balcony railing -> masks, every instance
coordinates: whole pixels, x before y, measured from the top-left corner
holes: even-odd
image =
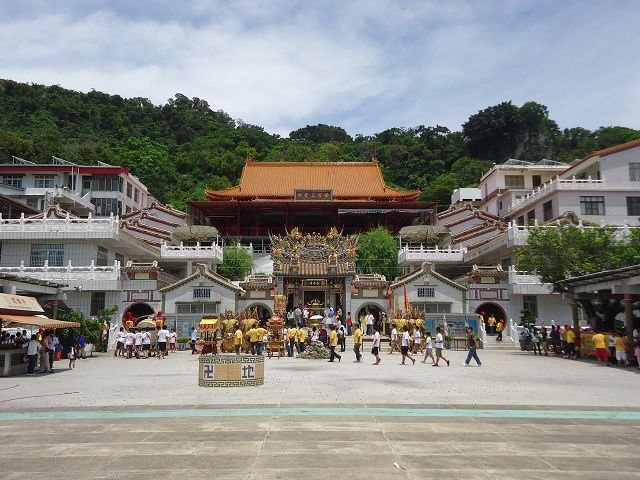
[[[508,232],[508,246],[526,246],[531,226],[518,225],[513,221],[508,223],[507,234]],[[610,226],[614,231],[615,236],[620,237],[627,234],[630,229],[640,228],[640,226],[631,226],[625,223],[623,226]],[[603,219],[600,226],[584,226],[582,220],[579,220],[576,227],[582,229],[588,229],[601,228],[605,226],[604,220]],[[553,228],[557,228],[558,224],[546,225],[538,225],[538,220],[534,221],[533,228],[541,228],[546,229]]]
[[[90,215],[86,218],[75,218],[68,215],[64,218],[29,218],[21,214],[20,218],[14,219],[4,219],[0,213],[0,234],[11,233],[61,233],[76,232],[85,234],[92,232],[102,232],[112,234],[117,234],[119,230],[119,217],[111,215],[105,218],[94,218]]]
[[[463,247],[464,248],[453,249],[450,247],[446,249],[441,249],[437,247],[433,248],[424,248],[421,244],[419,247],[406,245],[398,251],[398,264],[429,262],[436,263],[447,263],[462,262],[467,249]]]
[[[41,280],[49,281],[66,285],[72,288],[85,288],[91,290],[89,282],[99,281],[100,282],[115,282],[110,285],[115,286],[120,277],[120,271],[121,267],[120,262],[116,261],[113,265],[105,266],[96,266],[93,260],[90,265],[76,266],[72,265],[71,261],[65,266],[49,266],[49,262],[45,260],[44,266],[25,266],[25,262],[21,261],[19,266],[4,266],[0,267],[0,273],[4,273]],[[103,284],[104,290],[109,289],[107,284]]]
[[[605,179],[592,179],[590,176],[586,179],[577,179],[574,177],[570,179],[561,179],[557,177],[541,185],[521,199],[512,203],[509,212],[513,212],[533,203],[547,195],[558,190],[599,190],[607,187]]]
[[[217,244],[203,246],[198,242],[195,246],[185,245],[181,243],[177,246],[164,243],[161,246],[161,259],[182,259],[186,260],[191,259],[202,259],[219,263],[221,263],[223,259],[223,248]]]
[[[553,285],[549,283],[544,283],[538,275],[525,272],[516,271],[512,265],[508,272],[508,282],[512,294],[530,295],[543,294],[549,294],[553,292]]]

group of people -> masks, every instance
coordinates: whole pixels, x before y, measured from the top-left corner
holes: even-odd
[[[39,362],[39,373],[52,373],[54,364],[56,351],[62,351],[62,345],[56,335],[55,330],[45,330],[41,329],[36,333],[31,335],[28,341],[25,341],[28,337],[27,331],[23,329],[20,347],[26,346],[28,359],[27,376],[34,376]],[[71,356],[73,356],[73,363],[70,359],[70,368],[75,365],[74,347],[71,347]]]
[[[627,354],[628,346],[628,339],[620,332],[606,336],[601,332],[596,332],[592,338],[595,350],[597,363],[603,366],[607,365],[625,367],[629,366],[629,360]],[[640,335],[636,328],[633,335],[633,352],[637,362],[638,367],[640,370]]]
[[[500,318],[496,320],[495,315],[491,314],[485,319],[485,314],[481,312],[481,322],[483,323],[487,335],[491,336],[496,335],[496,341],[499,342],[503,340],[503,332],[505,328],[506,324],[504,319]]]
[[[176,342],[177,334],[175,329],[168,330],[165,325],[155,328],[150,327],[142,328],[132,327],[125,331],[124,327],[121,327],[115,336],[114,342],[115,348],[114,353],[114,357],[121,357],[129,359],[134,358],[149,358],[153,356],[159,359],[165,358],[168,351],[176,352]]]

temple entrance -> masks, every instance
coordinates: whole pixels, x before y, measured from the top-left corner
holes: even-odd
[[[506,323],[507,319],[506,314],[502,307],[494,303],[488,303],[490,302],[481,304],[476,310],[475,313],[483,315],[485,321],[489,316],[493,315],[496,321],[503,319]]]
[[[303,296],[304,304],[308,306],[309,309],[313,309],[313,307],[320,308],[324,309],[325,305],[325,292],[318,290],[304,290]],[[312,314],[316,314],[315,310]]]
[[[148,316],[154,315],[154,311],[152,307],[145,303],[137,303],[132,305],[124,311],[123,316],[123,320],[127,318],[129,313],[130,313],[133,318],[137,319]]]
[[[255,303],[248,306],[247,308],[254,313],[256,319],[257,319],[261,322],[265,321],[272,317],[272,312],[266,305],[259,303]]]
[[[358,319],[365,315],[369,312],[373,314],[376,323],[380,318],[381,313],[381,309],[378,305],[374,304],[368,304],[363,306],[359,309],[357,316]]]

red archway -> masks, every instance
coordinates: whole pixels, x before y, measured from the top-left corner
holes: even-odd
[[[137,319],[141,317],[150,316],[154,315],[154,309],[146,303],[136,303],[131,305],[123,312],[122,321],[123,327],[129,313],[135,318]]]

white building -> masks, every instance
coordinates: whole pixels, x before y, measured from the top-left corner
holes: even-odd
[[[589,223],[612,225],[622,233],[629,228],[640,228],[640,141],[634,141],[596,152],[570,166],[547,160],[534,163],[511,160],[502,165],[496,165],[482,177],[478,189],[481,199],[478,203],[472,192],[454,192],[451,207],[438,215],[438,226],[448,228],[451,243],[447,246],[419,245],[402,242],[398,258],[401,268],[410,272],[420,268],[423,262],[433,262],[446,275],[468,285],[468,303],[470,311],[490,313],[518,322],[522,310],[529,310],[548,323],[552,320],[562,323],[571,323],[571,312],[568,304],[552,291],[551,285],[541,283],[537,276],[517,271],[516,249],[526,246],[529,226],[534,224],[552,228],[558,220],[567,219],[584,228],[590,228]]]
[[[76,216],[85,217],[90,213],[95,217],[119,216],[147,206],[149,202],[149,194],[145,186],[125,168],[111,165],[101,162],[96,165],[78,165],[56,157],[48,164],[38,164],[12,156],[12,163],[0,164],[0,193],[17,199],[32,207],[42,211],[50,206],[57,205]]]

